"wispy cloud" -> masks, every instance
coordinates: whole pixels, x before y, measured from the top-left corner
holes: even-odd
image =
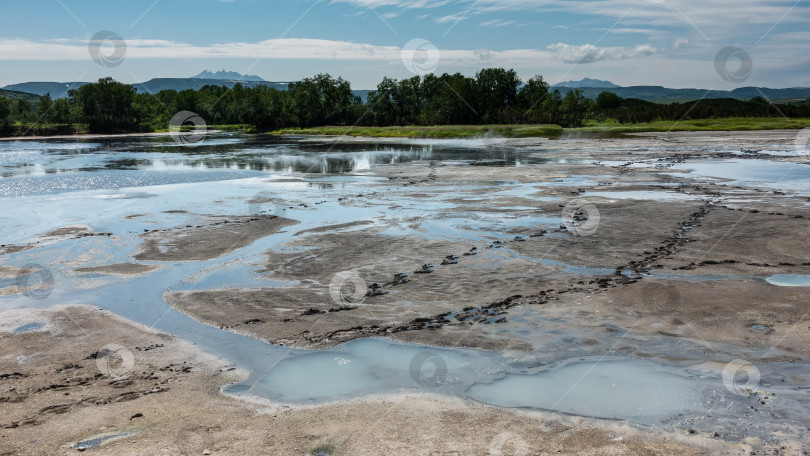
[[[268,40],[252,43],[223,43],[206,46],[200,46],[174,41],[154,39],[137,39],[127,40],[127,59],[188,59],[211,58],[254,58],[296,60],[326,60],[396,62],[401,61],[401,47],[352,42],[315,39],[291,38]],[[524,49],[502,50],[476,49],[440,49],[442,62],[460,66],[475,66],[485,64],[510,65],[520,65],[521,60],[546,61],[554,59],[567,63],[590,63],[605,60],[616,60],[647,56],[656,53],[656,49],[648,44],[632,47],[598,47],[590,44],[580,45],[557,43],[545,49]],[[0,60],[85,60],[89,59],[86,40],[77,39],[57,39],[38,42],[19,38],[7,39],[0,38]],[[494,22],[486,25],[498,26],[501,22]]]
[[[797,0],[739,0],[732,2],[725,0],[704,0],[697,2],[682,0],[668,0],[664,2],[653,2],[644,0],[426,0],[332,0],[333,3],[344,3],[364,7],[384,8],[389,7],[401,10],[435,8],[441,6],[456,6],[459,12],[472,8],[468,15],[485,15],[489,13],[516,12],[558,12],[611,19],[622,18],[623,26],[630,30],[635,27],[675,31],[674,29],[699,31],[709,36],[712,40],[741,41],[735,37],[756,35],[754,41],[776,23],[799,25],[810,23],[810,2],[801,2],[793,8]],[[445,14],[440,18],[446,21],[455,14]]]

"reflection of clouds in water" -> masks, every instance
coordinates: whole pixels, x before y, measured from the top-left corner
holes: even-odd
[[[354,166],[353,171],[362,171],[371,169],[371,161],[368,154],[363,154],[354,160]]]
[[[283,138],[267,139],[251,137],[208,138],[203,145],[193,150],[175,146],[171,140],[164,137],[114,139],[102,146],[97,144],[56,144],[42,143],[42,152],[26,152],[31,148],[27,144],[23,150],[10,149],[6,152],[26,155],[9,162],[4,168],[4,177],[70,175],[73,180],[78,174],[96,182],[79,184],[73,181],[53,186],[72,190],[145,185],[118,173],[128,171],[153,172],[168,176],[174,173],[188,173],[205,177],[181,178],[175,176],[153,180],[150,185],[193,181],[220,180],[219,176],[210,174],[212,170],[222,171],[229,170],[236,173],[265,172],[300,173],[346,173],[368,171],[378,166],[415,161],[432,161],[513,166],[542,162],[519,149],[492,146],[492,141],[478,138],[453,140],[419,139],[342,140],[338,142],[308,139]],[[29,194],[14,183],[15,190],[6,189],[16,195]],[[101,184],[108,180],[121,180],[117,185]],[[231,178],[252,177],[248,174]],[[42,193],[52,192],[46,188]]]

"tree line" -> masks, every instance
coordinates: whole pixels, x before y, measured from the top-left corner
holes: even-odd
[[[577,90],[570,90],[564,96],[557,90],[552,90],[542,76],[536,76],[523,83],[514,70],[490,68],[481,70],[473,78],[460,74],[425,75],[399,80],[384,78],[365,100],[354,94],[349,83],[324,73],[292,83],[286,91],[264,86],[248,88],[238,84],[232,88],[210,85],[197,90],[165,90],[155,94],[138,92],[136,87],[105,78],[70,91],[68,97],[54,100],[48,95],[42,96],[34,107],[25,100],[10,100],[0,96],[0,131],[10,135],[26,126],[65,126],[86,125],[89,132],[138,132],[166,130],[173,115],[181,111],[190,111],[199,115],[210,125],[246,125],[262,131],[291,127],[343,126],[387,126],[477,124],[556,124],[566,127],[579,127],[587,120],[605,121],[610,118],[624,124],[660,120],[703,119],[723,117],[810,117],[810,103],[800,103],[775,105],[760,97],[746,101],[730,99],[707,99],[683,103],[659,104],[636,99],[624,99],[610,92],[603,92],[593,101]]]

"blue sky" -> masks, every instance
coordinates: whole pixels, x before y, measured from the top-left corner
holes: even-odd
[[[157,77],[189,77],[203,70],[227,69],[278,81],[294,80],[321,72],[342,76],[358,89],[373,88],[383,76],[402,78],[412,76],[413,67],[403,63],[402,49],[416,38],[431,43],[422,51],[406,55],[428,61],[429,71],[474,74],[479,68],[497,66],[515,68],[524,79],[541,73],[550,83],[587,77],[606,79],[622,85],[655,85],[728,89],[744,85],[777,87],[810,86],[810,1],[786,0],[419,0],[154,0],[119,2],[91,0],[34,0],[4,3],[3,8],[4,27],[0,31],[0,86],[16,82],[93,80],[107,75],[126,82],[138,82]],[[120,65],[113,67],[100,65],[89,56],[88,39],[101,30],[113,31],[126,42],[126,53]],[[735,45],[751,56],[753,66],[743,82],[730,82],[719,75],[714,62],[719,50]],[[736,71],[741,63],[729,60],[729,71]],[[101,52],[113,52],[108,44]]]

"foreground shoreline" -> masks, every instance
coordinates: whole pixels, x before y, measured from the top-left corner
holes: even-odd
[[[83,441],[108,437],[101,445],[90,449],[95,454],[241,454],[330,455],[413,454],[436,455],[498,454],[579,454],[583,453],[684,455],[729,454],[748,448],[696,436],[644,432],[626,424],[556,414],[501,409],[460,399],[413,393],[367,397],[320,405],[302,406],[278,404],[221,394],[221,387],[244,378],[245,373],[183,341],[90,306],[74,305],[41,310],[11,311],[2,314],[4,322],[21,322],[33,319],[44,323],[43,329],[14,335],[7,324],[0,332],[2,359],[17,358],[13,377],[19,386],[5,399],[0,446],[4,454],[75,454]],[[107,365],[92,357],[112,339],[125,362],[122,366]],[[69,351],[53,350],[53,346],[71,347]]]

